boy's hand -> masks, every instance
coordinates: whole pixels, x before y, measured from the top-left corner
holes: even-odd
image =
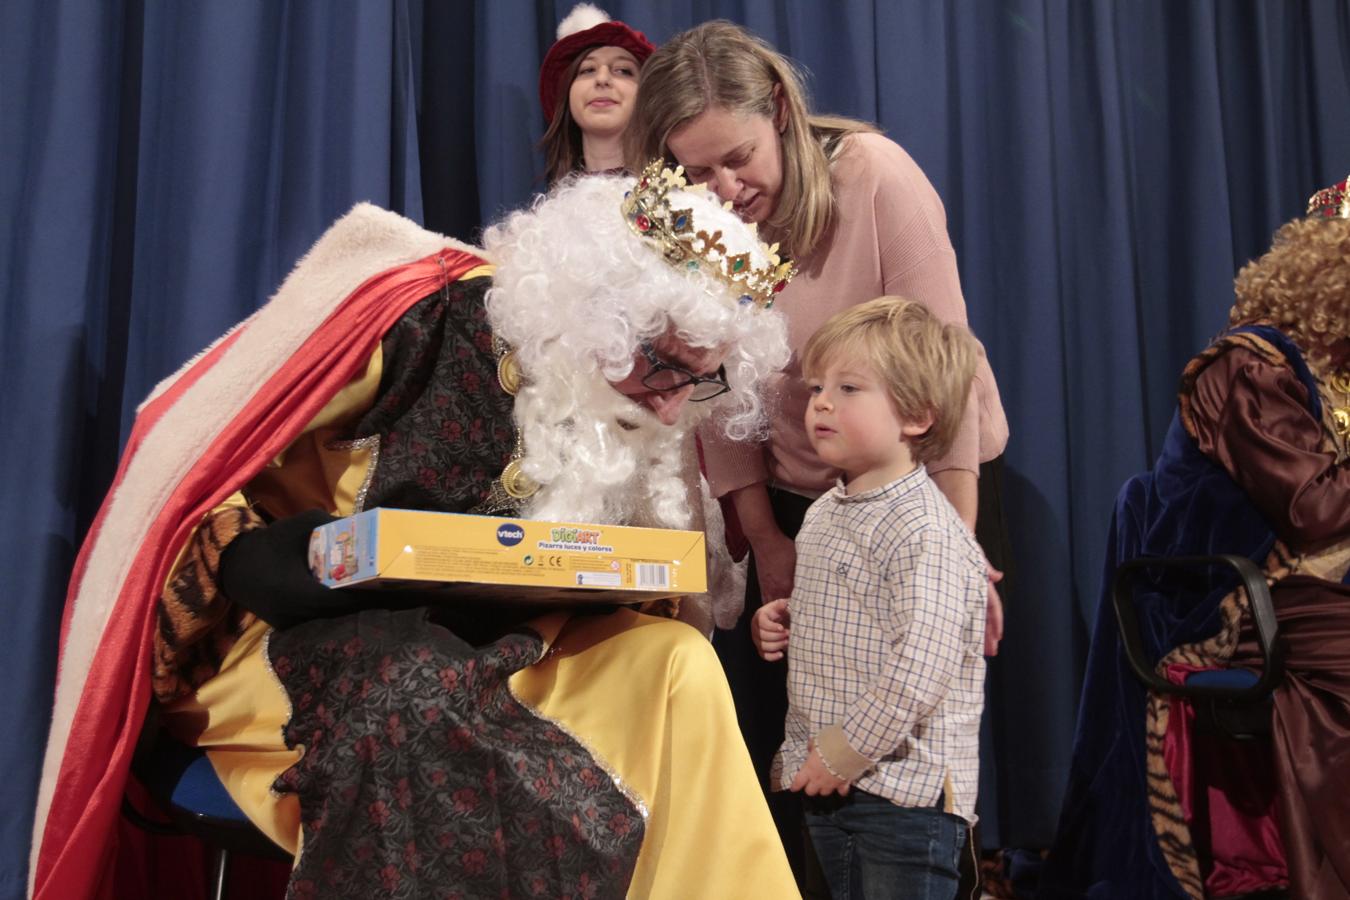
[[[771,601],[761,606],[752,617],[751,626],[751,637],[761,657],[767,661],[776,661],[783,658],[788,645],[790,618],[788,600],[784,598]]]
[[[791,791],[802,791],[809,796],[827,796],[835,793],[845,797],[850,791],[850,783],[833,775],[825,765],[819,753],[815,748],[813,741],[808,743],[808,756],[805,763],[795,776],[790,786]]]
[[[1003,607],[996,585],[1004,577],[1004,573],[987,564],[987,593],[986,625],[984,643],[984,656],[989,657],[996,656],[1004,633],[1004,620]]]

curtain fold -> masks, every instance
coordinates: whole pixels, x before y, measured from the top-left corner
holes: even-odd
[[[422,217],[416,91],[421,70],[413,51],[423,11],[411,2],[193,4],[46,0],[0,4],[0,195],[1,375],[0,510],[0,564],[8,574],[4,606],[7,622],[0,665],[8,739],[0,742],[0,801],[9,812],[0,823],[0,897],[24,896],[32,813],[55,676],[56,645],[67,578],[76,548],[112,476],[118,450],[137,406],[154,384],[260,304],[323,229],[360,199]]]
[[[0,668],[7,738],[0,742],[0,800],[11,814],[0,818],[0,897],[23,897],[32,811],[51,700],[62,586],[74,557],[74,542],[90,504],[82,490],[97,487],[85,476],[90,442],[108,433],[98,415],[104,377],[117,382],[117,362],[108,365],[108,336],[118,334],[118,316],[103,305],[117,267],[111,251],[115,230],[113,197],[104,187],[116,177],[123,62],[123,4],[106,3],[91,11],[69,0],[42,4],[4,4],[0,9],[0,137],[0,281],[5,295],[0,317],[0,471],[0,508],[6,512],[0,531],[0,563],[7,574],[3,608],[7,620]],[[90,461],[107,479],[109,464]]]
[[[944,198],[973,328],[986,345],[1012,425],[1005,498],[1016,552],[1003,653],[991,665],[981,801],[987,844],[1045,846],[1054,830],[1100,578],[1111,499],[1124,478],[1150,464],[1171,413],[1179,367],[1224,324],[1236,268],[1265,249],[1275,226],[1300,213],[1307,195],[1350,170],[1350,1],[1263,3],[1080,0],[787,2],[783,0],[612,0],[599,5],[659,41],[710,17],[742,22],[803,64],[817,109],[876,121],[917,159]],[[322,229],[359,199],[388,206],[462,239],[543,188],[537,68],[572,0],[393,1],[169,4],[130,0],[20,0],[0,6],[0,361],[1,567],[9,575],[1,672],[11,739],[0,744],[1,798],[12,814],[0,822],[0,897],[23,892],[33,794],[49,708],[65,582],[75,549],[103,493],[135,407],[156,382],[262,302]]]

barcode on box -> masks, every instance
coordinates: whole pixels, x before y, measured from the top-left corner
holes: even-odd
[[[635,565],[637,570],[637,588],[642,589],[663,589],[669,587],[669,566],[665,564],[645,563],[639,563]]]

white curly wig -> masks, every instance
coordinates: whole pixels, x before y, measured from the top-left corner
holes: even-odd
[[[686,492],[678,471],[678,446],[694,423],[716,410],[728,436],[741,441],[761,434],[766,416],[759,392],[764,378],[785,366],[789,356],[782,314],[736,302],[740,293],[710,275],[669,264],[652,241],[631,230],[619,207],[633,178],[591,175],[565,181],[527,210],[517,212],[484,233],[483,245],[497,269],[486,303],[493,331],[514,348],[526,382],[517,397],[516,418],[525,439],[524,471],[544,487],[527,512],[535,518],[682,525],[688,522]],[[731,391],[712,401],[687,405],[678,424],[669,428],[611,387],[631,372],[639,345],[669,331],[693,348],[729,348],[725,366]],[[703,190],[671,192],[673,206],[692,209],[697,229],[721,232],[729,256],[748,251],[755,266],[766,265],[767,255],[752,229]]]

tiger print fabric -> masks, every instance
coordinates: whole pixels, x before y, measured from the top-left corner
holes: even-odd
[[[262,517],[246,506],[230,506],[215,511],[207,516],[190,541],[158,604],[153,652],[154,658],[152,685],[155,696],[161,703],[168,703],[192,691],[218,672],[225,656],[240,636],[257,618],[231,602],[218,589],[219,558],[227,545],[239,535],[263,526]]]
[[[1151,818],[1163,857],[1182,888],[1195,900],[1203,899],[1204,889],[1197,854],[1178,793],[1167,768],[1164,752],[1172,704],[1172,696],[1149,692],[1146,716],[1146,773]],[[1245,589],[1239,587],[1224,598],[1220,605],[1221,628],[1216,634],[1204,641],[1176,647],[1161,659],[1155,669],[1164,678],[1169,667],[1177,664],[1207,669],[1224,666],[1231,657],[1250,618],[1250,603]],[[1262,567],[1268,584],[1273,584],[1291,574],[1299,560],[1278,540]]]

